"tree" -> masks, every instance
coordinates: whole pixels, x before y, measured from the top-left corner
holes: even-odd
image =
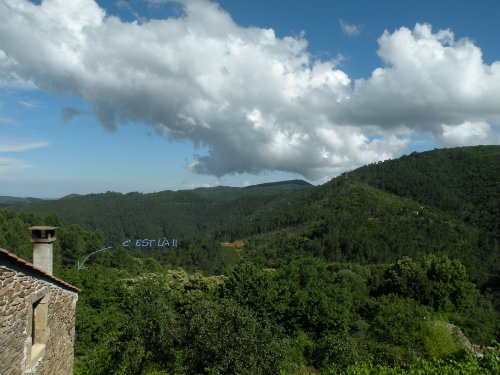
[[[189,344],[186,363],[189,373],[204,374],[237,375],[276,375],[284,368],[288,350],[287,341],[283,340],[265,319],[259,319],[254,312],[240,305],[233,299],[224,298],[218,301],[202,299],[195,307],[188,323],[189,329],[186,339]]]

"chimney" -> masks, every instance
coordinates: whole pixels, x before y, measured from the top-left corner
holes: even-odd
[[[55,230],[60,227],[44,226],[33,226],[28,228],[32,233],[31,241],[33,244],[33,257],[32,264],[52,275],[53,269],[53,241],[56,241]]]

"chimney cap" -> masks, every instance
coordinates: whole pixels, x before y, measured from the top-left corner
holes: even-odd
[[[32,234],[30,242],[43,243],[52,243],[56,238],[55,233],[55,229],[59,228],[60,227],[48,226],[33,226],[29,228],[28,228],[31,232]]]
[[[32,226],[27,229],[32,230],[54,230],[59,228],[60,227],[48,226]]]

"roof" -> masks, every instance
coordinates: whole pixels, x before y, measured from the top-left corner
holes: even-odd
[[[65,282],[57,278],[32,264],[27,262],[4,249],[0,248],[0,257],[5,257],[15,263],[19,264],[32,270],[44,277],[48,278],[57,284],[61,285],[67,288],[77,292],[81,292],[81,290],[76,287]]]

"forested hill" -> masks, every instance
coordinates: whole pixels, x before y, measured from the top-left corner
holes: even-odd
[[[485,228],[496,234],[498,240],[499,230],[500,206],[500,146],[474,146],[437,150],[411,154],[397,159],[364,166],[343,175],[342,178],[347,178],[351,183],[360,182],[365,183],[382,190],[413,199],[421,203],[448,211],[453,211],[459,215],[466,221]]]
[[[156,238],[163,237],[184,239],[195,236],[215,238],[220,242],[242,240],[247,244],[238,255],[265,266],[278,266],[280,262],[301,255],[319,256],[329,261],[354,261],[362,263],[390,262],[403,255],[420,257],[429,253],[445,254],[459,259],[466,264],[472,278],[481,285],[487,285],[498,276],[499,250],[498,232],[500,196],[500,146],[478,146],[428,151],[362,167],[333,179],[324,185],[312,187],[303,181],[291,181],[240,188],[220,187],[177,192],[167,191],[150,194],[131,193],[127,194],[112,193],[69,196],[55,201],[43,201],[10,207],[18,211],[57,215],[71,224],[78,224],[88,230],[101,229],[108,244],[116,245],[130,238]],[[164,254],[169,262],[188,268],[202,264],[199,254],[185,252]],[[287,235],[267,235],[282,231]],[[213,265],[209,258],[207,264]]]
[[[466,265],[472,279],[479,284],[486,287],[498,280],[500,267],[499,244],[497,231],[499,218],[498,209],[500,203],[498,146],[488,147],[471,147],[432,151],[408,156],[364,167],[335,178],[279,210],[248,218],[244,221],[216,234],[221,241],[245,240],[246,245],[239,254],[263,266],[278,266],[287,260],[306,255],[318,256],[330,261],[370,263],[390,262],[404,255],[420,258],[429,253],[446,255],[460,260]],[[442,201],[456,203],[453,207]]]
[[[228,201],[243,197],[252,196],[266,196],[290,193],[312,188],[314,185],[302,180],[288,180],[290,181],[285,181],[252,185],[243,188],[222,186],[207,188],[201,187],[193,190],[193,192],[203,197],[218,200]]]
[[[24,198],[20,197],[4,196],[0,196],[0,205],[7,205],[22,204],[36,201],[40,201],[42,199],[37,198],[27,197]]]
[[[296,196],[312,189],[312,185],[300,180],[252,186],[244,188],[217,187],[190,191],[165,191],[148,194],[133,192],[126,194],[111,192],[100,194],[79,195],[73,194],[57,200],[36,202],[8,207],[19,212],[38,213],[43,215],[56,214],[70,224],[77,224],[88,230],[101,229],[109,243],[120,243],[129,238],[146,238],[171,237],[182,238],[199,235],[206,235],[223,227],[228,223],[234,223],[250,215],[264,212],[294,200]],[[254,199],[257,194],[260,199]]]
[[[284,193],[294,182],[238,189],[224,187],[177,192],[74,195],[56,201],[31,203],[0,209],[0,246],[30,262],[31,253],[29,226],[36,224],[59,226],[54,247],[54,275],[81,289],[77,306],[75,346],[75,375],[131,374],[289,374],[453,374],[458,373],[499,374],[500,252],[498,237],[494,230],[500,217],[493,218],[499,203],[498,147],[470,147],[426,152],[363,167],[315,188],[299,182],[292,192]],[[135,249],[119,246],[124,239],[178,235],[179,246]],[[483,346],[496,345],[496,351],[479,359],[467,353],[450,328],[458,326],[471,342]],[[53,212],[65,218],[66,223],[56,215],[42,216],[38,213],[14,213],[13,209],[47,213]],[[267,189],[284,189],[278,194],[266,194]],[[76,267],[85,258],[85,269]]]
[[[252,217],[244,224],[248,229],[259,233],[302,223],[317,217],[325,217],[333,212],[326,212],[321,202],[336,200],[338,195],[348,187],[350,192],[358,192],[345,199],[350,203],[367,211],[372,210],[367,202],[357,203],[360,191],[379,197],[368,199],[380,205],[393,199],[382,192],[411,200],[419,207],[432,210],[445,218],[458,219],[471,226],[498,236],[498,229],[500,214],[500,146],[475,146],[447,149],[442,149],[402,156],[398,159],[371,164],[343,174],[313,189],[293,203],[269,214]],[[376,189],[365,189],[369,186]]]

